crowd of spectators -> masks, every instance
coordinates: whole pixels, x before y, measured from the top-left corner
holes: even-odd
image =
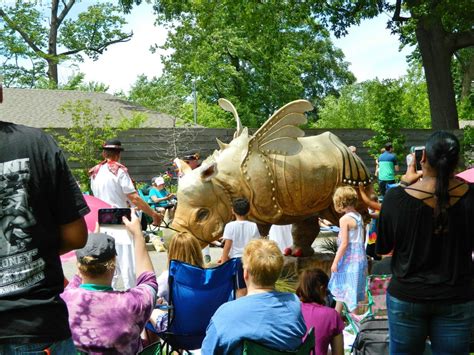
[[[52,139],[41,131],[0,121],[0,175],[2,200],[15,201],[21,208],[10,215],[10,208],[2,208],[0,238],[0,353],[44,352],[54,354],[91,353],[135,354],[143,348],[143,330],[148,321],[159,332],[167,329],[167,313],[154,308],[169,301],[167,269],[157,278],[145,244],[137,212],[133,208],[131,219],[123,217],[123,223],[132,239],[125,249],[113,236],[100,232],[87,234],[83,216],[89,211],[61,152]],[[382,204],[371,204],[374,210],[379,210],[376,249],[378,255],[392,254],[386,265],[393,276],[387,297],[391,353],[422,353],[428,338],[433,352],[450,354],[467,353],[473,319],[472,268],[472,241],[474,225],[474,187],[455,179],[454,172],[459,160],[460,147],[456,136],[445,132],[436,132],[428,139],[421,161],[422,172],[416,172],[413,163],[402,179],[402,186],[386,189],[398,167],[389,145],[379,159],[380,186],[385,196]],[[330,345],[332,354],[343,354],[343,321],[340,314],[344,303],[350,312],[363,300],[367,264],[362,216],[357,212],[358,194],[354,187],[337,188],[333,198],[336,210],[341,214],[338,247],[329,277],[320,269],[305,270],[300,276],[296,294],[276,291],[276,283],[283,269],[284,258],[278,243],[261,238],[256,224],[248,220],[250,204],[244,197],[233,200],[232,210],[235,220],[226,225],[223,236],[225,242],[220,264],[231,258],[242,258],[236,289],[247,291],[237,293],[237,298],[222,305],[211,318],[201,350],[203,354],[241,354],[243,339],[256,341],[268,347],[285,351],[297,349],[311,327],[316,329],[316,354],[327,354]],[[136,206],[159,224],[162,217],[139,197],[126,168],[120,162],[121,143],[115,139],[103,144],[104,161],[90,170],[93,193],[115,207]],[[176,233],[169,244],[168,258],[200,267],[205,267],[200,242],[191,235]],[[76,249],[77,273],[64,290],[59,254]],[[118,291],[112,281],[121,263],[122,273],[133,273],[133,277],[124,278],[125,291]],[[326,297],[330,291],[337,302],[335,309],[328,306]],[[369,200],[362,188],[362,202]],[[160,190],[161,181],[155,181],[156,187]]]

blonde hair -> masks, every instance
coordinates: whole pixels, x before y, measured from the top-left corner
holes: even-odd
[[[169,245],[168,252],[168,267],[171,260],[178,260],[195,266],[204,267],[204,262],[202,254],[202,250],[200,245],[197,239],[191,235],[187,233],[176,233],[172,238]]]
[[[100,276],[111,270],[115,270],[116,266],[116,261],[115,257],[109,260],[104,262],[94,263],[96,259],[91,256],[84,256],[77,264],[78,269],[82,275],[92,278],[95,277]]]
[[[252,277],[253,282],[258,286],[267,287],[273,287],[280,275],[283,267],[284,258],[277,244],[273,241],[262,239],[255,239],[250,241],[244,249],[242,258],[243,266]]]
[[[341,213],[344,209],[350,206],[355,207],[358,201],[358,196],[356,191],[353,187],[349,186],[342,186],[337,188],[333,196],[333,201],[336,211]]]

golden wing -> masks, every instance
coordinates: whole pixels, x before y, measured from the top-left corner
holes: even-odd
[[[306,100],[296,100],[282,107],[269,118],[256,132],[250,140],[250,145],[253,149],[257,149],[265,154],[290,155],[298,154],[302,147],[296,138],[303,137],[304,133],[298,126],[307,123],[305,112],[313,110],[312,104]]]

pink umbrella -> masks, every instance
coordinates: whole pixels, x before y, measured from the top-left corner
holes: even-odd
[[[91,211],[85,216],[85,219],[87,226],[89,232],[94,232],[96,224],[98,220],[98,210],[102,208],[111,208],[111,206],[105,202],[93,196],[87,195],[83,195],[87,204]],[[75,257],[75,250],[65,254],[61,256],[61,262],[67,262],[73,260]]]
[[[102,200],[90,195],[83,195],[87,204],[91,210],[85,217],[86,222],[89,232],[94,232],[98,218],[98,210],[100,209],[107,208],[111,208],[111,205],[110,205]]]
[[[474,183],[474,167],[469,169],[468,169],[456,175],[459,178],[463,180],[468,183]]]

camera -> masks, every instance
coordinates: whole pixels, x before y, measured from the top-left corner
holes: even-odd
[[[416,162],[416,169],[417,171],[421,171],[422,170],[421,165],[421,161],[423,153],[423,152],[425,149],[425,147],[423,146],[416,146],[418,147],[414,147],[415,158]]]
[[[122,219],[123,216],[127,217],[130,221],[131,217],[131,209],[129,208],[108,208],[106,209],[99,209],[98,212],[98,220],[99,224],[109,224],[118,225],[123,224]]]

